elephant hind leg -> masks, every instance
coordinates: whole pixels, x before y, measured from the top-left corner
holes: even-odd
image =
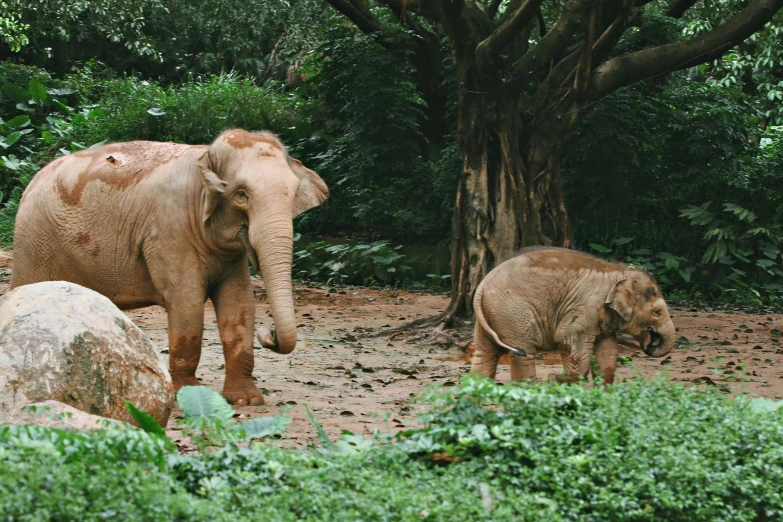
[[[475,348],[472,359],[471,372],[480,372],[491,378],[495,378],[498,363],[500,356],[507,351],[498,347],[488,334],[477,324],[475,332],[474,345]]]
[[[477,326],[475,336],[474,344],[475,348],[472,361],[471,371],[477,371],[483,373],[491,378],[495,378],[499,359],[504,354],[509,353],[507,349],[499,346],[493,341],[491,337],[482,330],[480,326]],[[511,360],[510,365],[512,381],[519,381],[527,379],[535,379],[536,373],[534,361],[535,350],[526,346],[522,348],[528,353],[528,357],[521,357],[510,353]]]
[[[510,366],[511,374],[511,381],[535,380],[536,376],[536,372],[534,356],[535,355],[533,351],[527,348],[524,349],[528,353],[528,357],[522,357],[512,354]]]

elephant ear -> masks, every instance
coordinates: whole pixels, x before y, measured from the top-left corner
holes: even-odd
[[[288,163],[290,167],[299,180],[299,188],[295,196],[293,212],[294,217],[306,211],[319,205],[328,198],[329,194],[328,187],[319,175],[313,171],[305,167],[299,160],[288,157]]]
[[[633,298],[626,284],[622,284],[627,280],[623,279],[613,286],[606,298],[605,303],[608,307],[615,311],[626,322],[630,320],[633,315]]]
[[[198,160],[198,166],[202,181],[204,196],[204,202],[202,218],[205,223],[214,211],[218,203],[227,183],[219,178],[216,173],[211,170],[209,163],[209,154],[206,150]]]

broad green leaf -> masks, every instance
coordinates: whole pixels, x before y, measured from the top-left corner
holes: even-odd
[[[751,399],[748,403],[751,409],[756,412],[761,413],[769,413],[777,411],[783,408],[783,401],[775,401],[770,399],[758,397],[760,398]]]
[[[611,249],[599,244],[594,243],[590,243],[589,246],[594,250],[601,253],[611,253],[612,251]]]
[[[234,412],[226,400],[218,393],[204,386],[184,386],[177,394],[177,402],[183,411],[183,415],[187,418],[194,419],[203,419],[209,421],[219,421],[224,424],[228,423],[232,418]]]
[[[259,417],[242,422],[235,426],[234,429],[240,429],[244,432],[245,440],[258,439],[283,433],[291,422],[291,418],[280,416],[269,416],[267,417]]]
[[[0,139],[0,145],[4,148],[9,148],[18,141],[22,134],[18,131],[10,134]]]
[[[30,101],[30,93],[25,89],[21,87],[6,84],[2,86],[3,92],[10,98],[18,102],[26,104]]]
[[[45,86],[38,82],[34,80],[30,80],[28,84],[29,91],[33,102],[39,105],[45,104],[48,99],[48,95]]]
[[[55,89],[50,89],[49,88],[48,93],[55,96],[66,96],[78,92],[74,89],[66,88],[53,88]]]
[[[619,245],[623,245],[629,243],[635,239],[634,237],[624,237],[622,238],[618,238],[614,240],[613,241],[614,244]]]
[[[2,156],[2,161],[4,166],[10,170],[15,171],[21,166],[21,161],[14,155],[12,154],[8,156]]]
[[[23,127],[29,124],[31,120],[29,116],[25,115],[19,115],[6,122],[6,125],[12,128],[16,128]]]
[[[134,404],[126,400],[125,402],[125,406],[131,416],[142,430],[148,433],[161,436],[166,436],[165,430],[152,416],[136,407]]]
[[[80,114],[75,114],[71,120],[71,124],[75,126],[78,125],[82,125],[87,123],[87,119],[84,115]]]

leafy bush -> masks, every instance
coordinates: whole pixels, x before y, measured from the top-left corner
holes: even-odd
[[[606,388],[528,384],[498,385],[488,379],[468,377],[452,388],[431,387],[420,399],[429,406],[422,429],[410,430],[395,438],[377,435],[370,439],[346,433],[336,444],[321,434],[322,446],[312,453],[259,444],[243,448],[230,441],[221,449],[194,457],[167,452],[164,437],[132,430],[79,433],[33,427],[0,426],[0,511],[6,519],[104,520],[107,516],[127,520],[434,520],[622,520],[725,521],[776,520],[783,516],[783,403],[760,399],[730,399],[716,392],[685,388],[663,382],[625,382]],[[227,414],[209,406],[217,393],[192,387],[189,391],[204,415],[185,409],[186,418],[217,420]]]
[[[265,130],[285,134],[301,119],[297,112],[297,100],[288,95],[282,95],[272,84],[263,88],[256,87],[252,81],[234,74],[192,78],[183,84],[164,88],[157,84],[130,78],[111,78],[95,80],[89,71],[69,78],[70,83],[78,86],[80,92],[90,92],[90,101],[101,107],[109,117],[91,129],[92,139],[102,138],[112,141],[147,140],[199,144],[210,143],[219,133],[228,128],[240,127],[249,130]]]
[[[656,274],[667,290],[686,291],[691,295],[779,305],[783,277],[772,268],[771,249],[763,245],[778,244],[781,208],[780,175],[783,170],[783,141],[774,127],[767,130],[762,148],[753,146],[749,138],[757,131],[758,116],[739,91],[689,82],[673,81],[663,87],[639,85],[618,92],[600,103],[612,106],[612,110],[596,110],[582,123],[564,156],[564,186],[579,248],[645,266]],[[719,206],[730,211],[715,213],[709,210]],[[705,225],[708,236],[703,240]]]
[[[440,240],[447,234],[459,170],[454,171],[451,156],[456,149],[447,148],[441,153],[429,156],[430,147],[422,132],[422,125],[425,121],[425,102],[417,89],[415,71],[406,52],[388,50],[373,37],[364,35],[345,25],[344,18],[335,14],[321,25],[323,45],[304,62],[302,71],[308,76],[307,85],[301,89],[300,96],[308,96],[316,102],[311,113],[314,131],[291,146],[302,156],[310,159],[309,166],[318,172],[330,187],[331,198],[311,213],[307,220],[299,224],[299,231],[317,234],[351,234],[374,238],[405,239],[408,243],[425,240]]]
[[[559,516],[567,520],[767,520],[783,517],[783,415],[782,404],[764,399],[727,399],[718,392],[688,389],[663,382],[627,382],[604,389],[531,384],[499,386],[486,379],[465,379],[457,389],[434,388],[422,399],[434,409],[422,419],[427,427],[404,434],[403,448],[411,455],[472,466],[481,474],[496,477],[492,483],[513,489],[518,496],[533,495],[541,502],[556,505]]]
[[[392,247],[389,241],[382,240],[369,244],[344,244],[332,245],[325,241],[311,243],[303,249],[293,253],[293,271],[295,275],[306,279],[323,281],[327,283],[366,285],[380,284],[385,286],[408,282],[414,273],[411,268],[403,263],[405,256],[397,252],[403,246]]]

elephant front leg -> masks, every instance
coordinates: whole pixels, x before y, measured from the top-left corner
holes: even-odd
[[[253,342],[253,331],[255,311],[254,302],[247,261],[244,259],[233,267],[230,273],[211,293],[211,298],[215,307],[219,331],[224,351],[226,375],[222,394],[228,402],[238,405],[260,405],[264,403],[263,395],[255,384],[252,374],[254,365]]]
[[[595,337],[588,337],[581,335],[577,335],[567,339],[559,345],[559,350],[563,364],[565,374],[558,375],[554,374],[549,375],[551,379],[561,383],[571,383],[578,382],[580,378],[586,377],[590,370],[590,365]]]
[[[196,370],[198,366],[201,353],[203,329],[203,299],[193,299],[188,296],[175,296],[166,306],[168,315],[169,333],[169,370],[175,392],[184,386],[197,386],[201,385],[196,376]]]
[[[592,369],[593,379],[601,379],[608,384],[612,384],[614,380],[619,350],[617,340],[613,337],[607,337],[596,341],[594,349],[595,363]]]

